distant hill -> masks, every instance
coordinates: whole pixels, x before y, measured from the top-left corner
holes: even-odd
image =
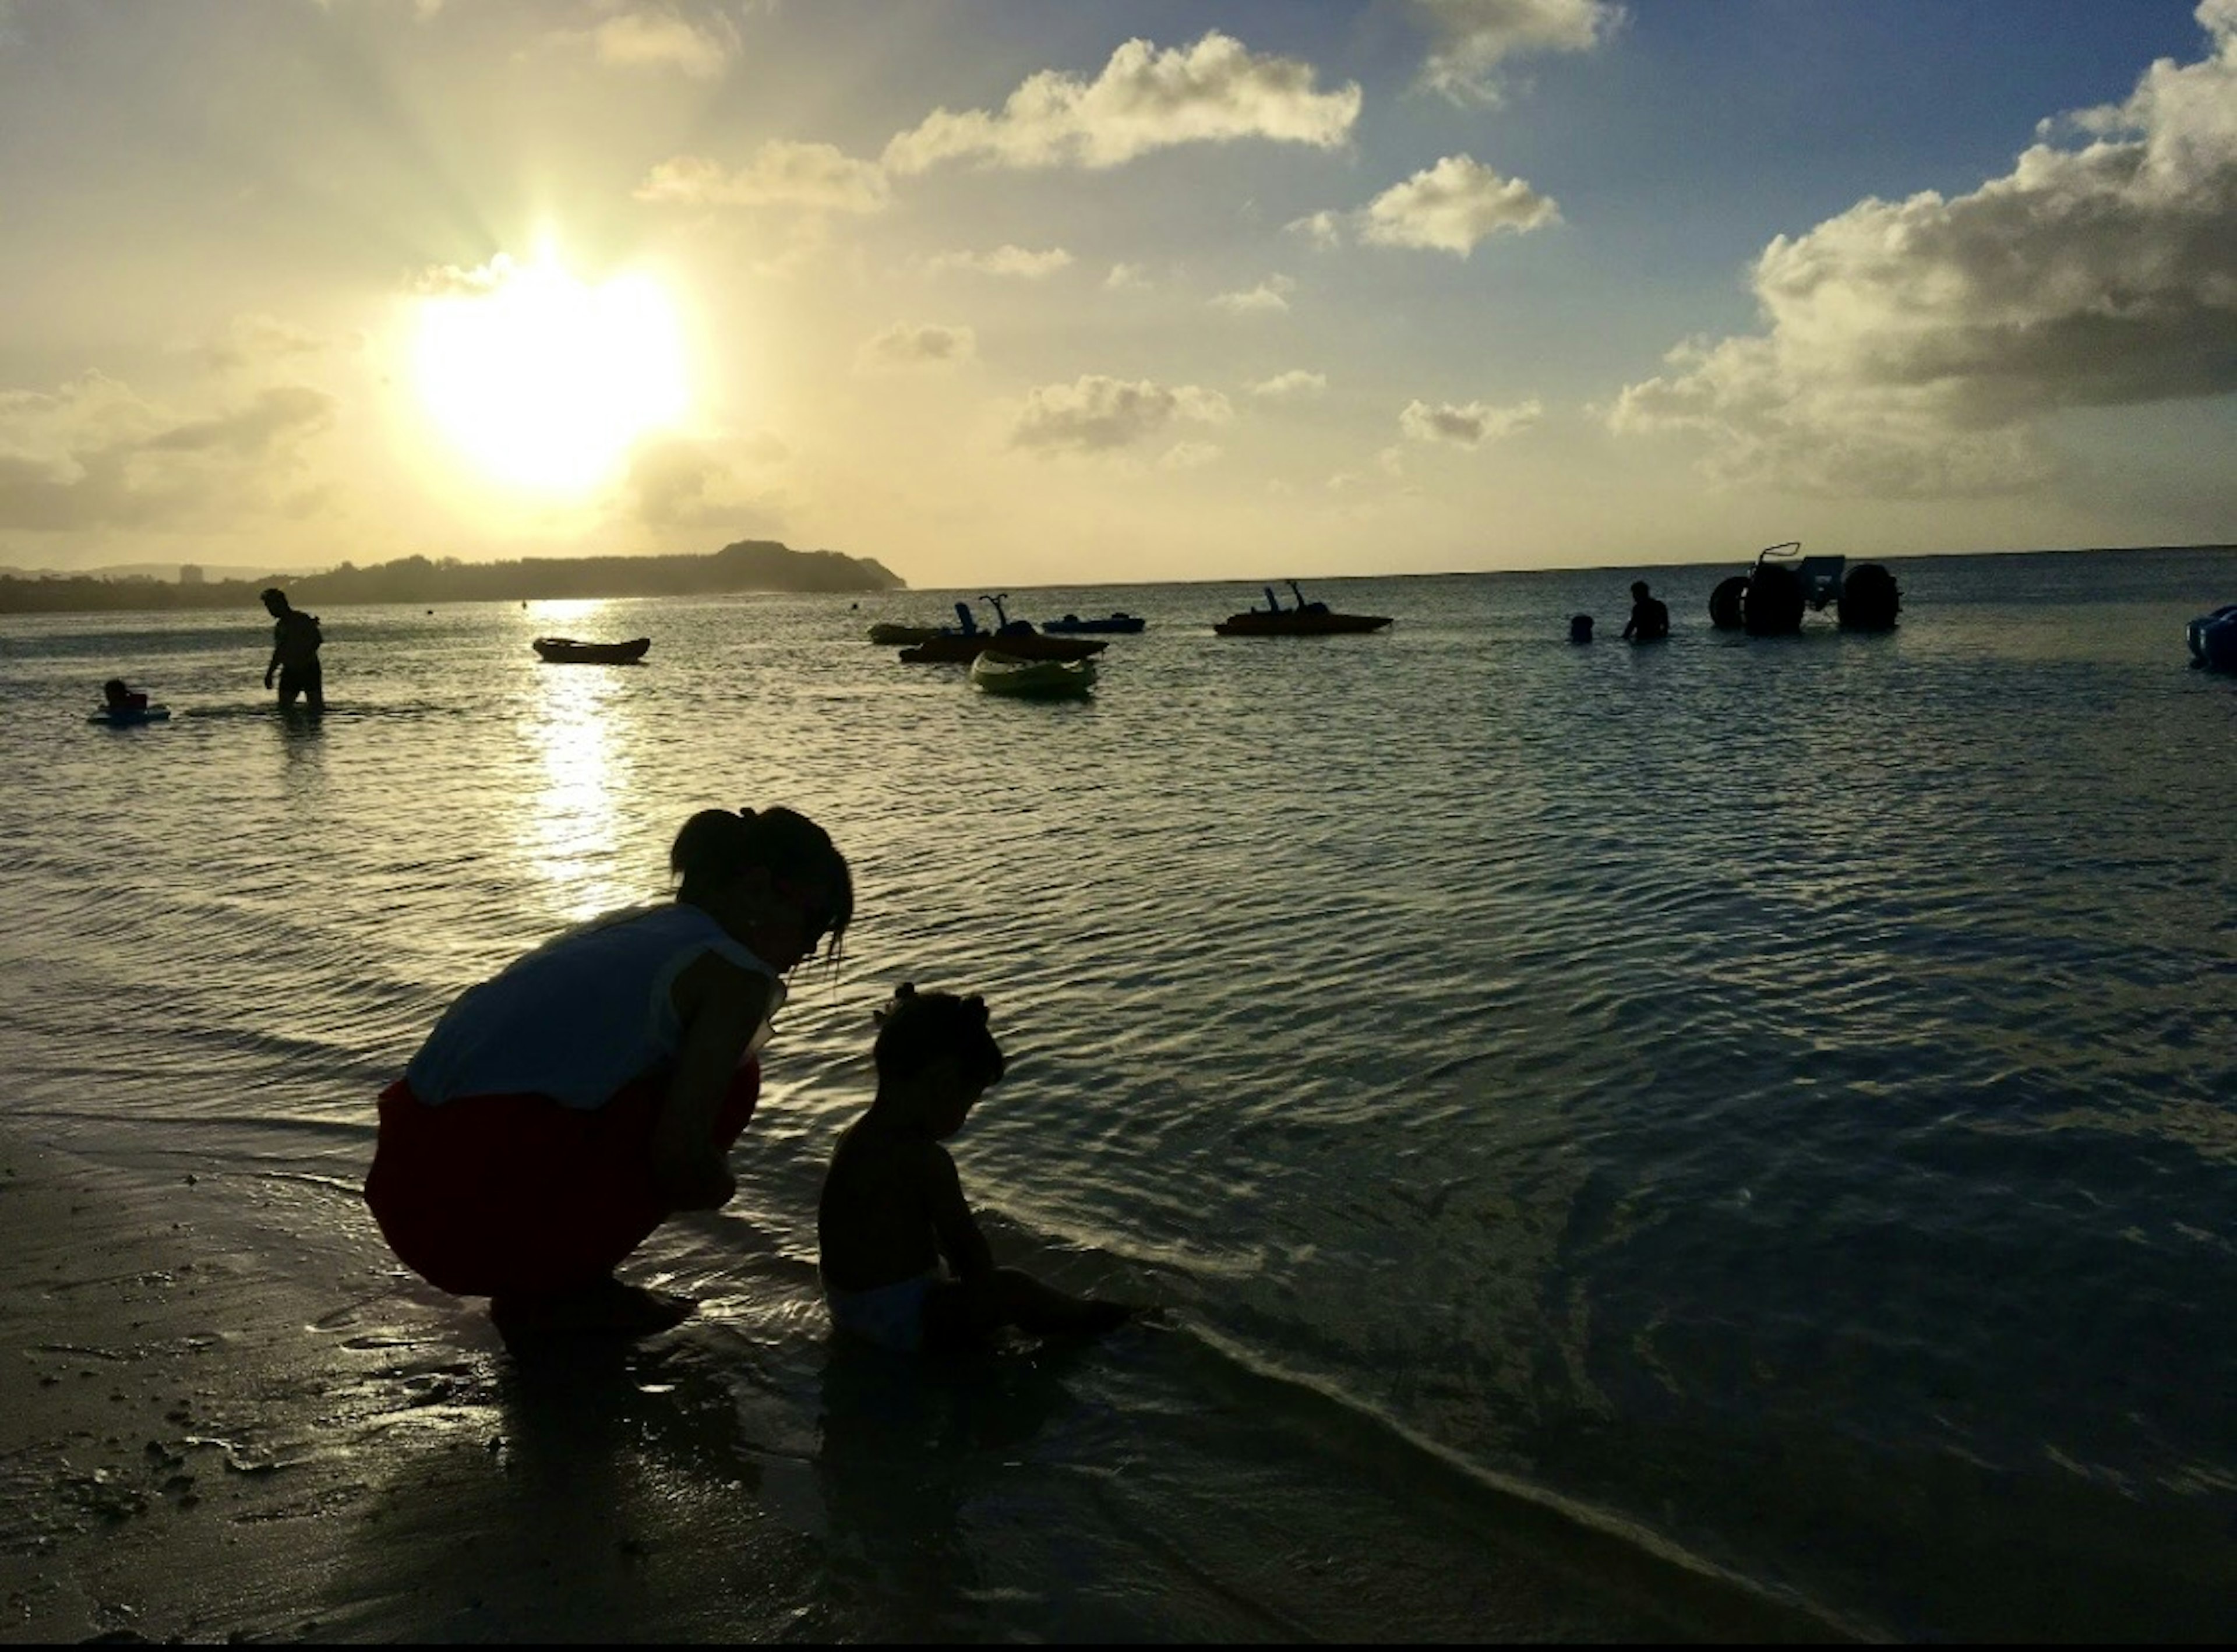
[[[347,562],[320,574],[206,579],[195,585],[142,577],[102,578],[82,575],[0,576],[0,613],[132,610],[198,610],[254,605],[265,584],[280,583],[299,607],[376,604],[696,595],[751,591],[813,592],[877,591],[904,588],[906,583],[878,562],[827,551],[799,552],[775,541],[747,539],[704,555],[535,558],[481,563],[412,557],[360,568]]]

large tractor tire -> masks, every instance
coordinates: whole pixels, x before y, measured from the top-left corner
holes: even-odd
[[[1709,602],[1709,613],[1715,629],[1726,631],[1740,630],[1744,627],[1745,598],[1749,582],[1746,576],[1735,575],[1720,581],[1713,590]]]
[[[1800,630],[1805,603],[1802,584],[1792,568],[1775,562],[1760,563],[1747,580],[1744,612],[1745,629],[1751,637],[1763,637],[1796,634]]]
[[[1880,632],[1895,628],[1901,604],[1898,583],[1884,565],[1866,563],[1858,565],[1848,572],[1838,605],[1838,623],[1843,629]]]

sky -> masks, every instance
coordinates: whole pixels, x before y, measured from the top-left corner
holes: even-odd
[[[162,5],[0,0],[0,565],[63,571],[156,562],[296,571],[399,558],[702,552],[749,537],[876,558],[915,586],[1068,584],[1742,561],[1774,541],[1855,558],[2237,539],[2237,0],[165,0]]]

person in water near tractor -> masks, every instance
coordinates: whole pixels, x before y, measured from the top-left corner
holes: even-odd
[[[1666,604],[1651,596],[1648,583],[1638,580],[1630,586],[1634,605],[1620,637],[1625,640],[1645,642],[1666,638],[1669,631],[1669,618]]]
[[[148,697],[146,692],[131,691],[122,678],[110,678],[103,685],[105,708],[111,712],[144,710],[149,704]]]
[[[1006,1060],[990,1032],[983,999],[916,991],[905,983],[882,1013],[874,1049],[877,1088],[870,1107],[840,1136],[818,1200],[819,1272],[832,1323],[841,1331],[894,1351],[949,1351],[978,1344],[1005,1325],[1038,1335],[1101,1332],[1116,1327],[1144,1312],[1132,1305],[1070,1295],[1013,1268],[998,1267],[960,1189],[956,1166],[942,1142],[957,1133],[984,1092],[1003,1077]]]
[[[323,639],[318,618],[292,607],[284,593],[276,587],[263,590],[260,598],[274,619],[273,652],[263,677],[266,688],[273,688],[275,671],[278,675],[278,701],[282,709],[292,705],[300,694],[311,711],[323,710],[322,671],[317,654]]]
[[[682,826],[670,851],[674,901],[624,909],[562,933],[462,995],[445,1011],[401,1077],[379,1095],[378,1144],[364,1194],[394,1253],[432,1284],[459,1296],[488,1296],[492,1316],[506,1333],[579,1331],[645,1334],[689,1316],[690,1302],[620,1283],[613,1272],[674,1212],[720,1208],[736,1190],[726,1155],[751,1118],[759,1093],[759,1054],[793,970],[823,944],[835,968],[854,906],[850,869],[822,826],[789,809],[698,811]]]

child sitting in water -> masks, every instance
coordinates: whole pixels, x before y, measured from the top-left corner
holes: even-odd
[[[111,712],[148,710],[149,703],[147,692],[130,691],[122,678],[110,678],[103,685],[105,709]]]
[[[1013,1268],[998,1268],[962,1193],[954,1162],[940,1143],[958,1132],[981,1094],[1004,1075],[1006,1059],[987,1028],[987,1010],[980,997],[916,991],[905,983],[884,1013],[874,1047],[877,1094],[867,1113],[841,1134],[822,1187],[819,1209],[820,1273],[834,1325],[889,1350],[951,1349],[977,1342],[1004,1325],[1039,1335],[1109,1331],[1141,1312],[1130,1305],[1071,1296]]]

